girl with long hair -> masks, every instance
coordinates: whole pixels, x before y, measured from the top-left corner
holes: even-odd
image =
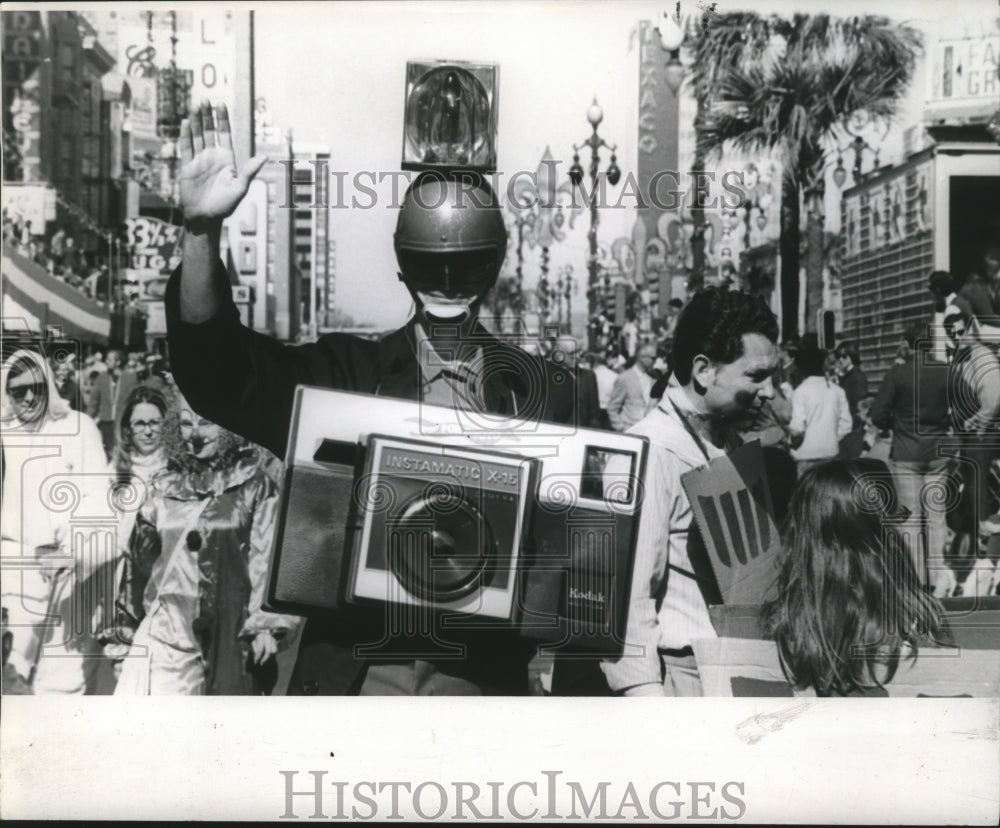
[[[918,644],[944,641],[942,607],[925,592],[901,537],[891,524],[896,517],[890,507],[892,493],[890,472],[881,461],[862,459],[849,461],[835,460],[807,470],[792,497],[782,531],[783,562],[779,573],[777,597],[762,607],[764,628],[776,641],[785,675],[799,688],[812,687],[819,696],[864,695],[892,680],[903,660],[917,658]]]
[[[170,406],[165,396],[158,391],[144,386],[138,386],[131,393],[126,401],[117,425],[116,446],[112,459],[112,465],[121,478],[126,479],[137,476],[145,483],[166,466],[166,456],[163,450],[163,434],[168,420],[176,419],[177,414]]]
[[[172,426],[176,429],[177,411],[159,391],[139,385],[128,395],[116,426],[116,438],[111,464],[116,477],[116,495],[114,499],[120,510],[118,526],[118,542],[122,555],[116,574],[116,583],[121,583],[125,570],[125,556],[138,511],[148,495],[153,478],[167,467],[167,458],[163,445],[163,434]],[[110,619],[100,635],[106,657],[111,659],[113,672],[118,675],[121,668],[121,659],[129,652],[129,643],[118,639],[114,620]]]

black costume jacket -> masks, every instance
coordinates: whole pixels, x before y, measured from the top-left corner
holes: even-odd
[[[195,325],[179,320],[179,267],[170,278],[165,299],[171,367],[179,388],[198,414],[285,457],[295,388],[300,384],[414,400],[419,399],[421,377],[414,337],[415,320],[377,342],[346,334],[325,334],[315,343],[291,346],[244,327],[231,300],[211,320]],[[416,631],[406,635],[386,636],[383,609],[354,608],[328,616],[313,615],[308,618],[288,694],[347,694],[359,691],[368,663],[423,659],[433,662],[441,672],[472,680],[487,694],[528,694],[527,666],[536,644],[508,630],[441,630],[436,621],[433,631],[425,629],[427,618],[415,619]],[[539,359],[539,375],[546,378],[544,390],[523,369],[525,354],[500,341],[479,326],[474,336],[483,356],[483,401],[490,413],[499,415],[532,412],[540,422],[574,423],[575,382],[570,371]],[[224,266],[219,261],[214,277],[221,282],[230,283]]]

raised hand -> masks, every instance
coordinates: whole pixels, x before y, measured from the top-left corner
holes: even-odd
[[[180,201],[185,221],[189,225],[222,220],[232,214],[246,193],[252,180],[268,159],[262,154],[249,159],[241,170],[237,171],[227,108],[221,103],[217,110],[217,122],[210,102],[204,101],[191,117],[182,122],[179,139],[182,165],[179,171]]]

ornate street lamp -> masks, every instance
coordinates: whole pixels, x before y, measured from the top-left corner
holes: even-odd
[[[677,2],[674,16],[666,11],[662,12],[659,25],[657,29],[660,36],[662,46],[670,55],[665,67],[665,80],[670,89],[676,93],[680,87],[683,79],[684,70],[680,58],[680,48],[684,39],[684,31],[681,24],[680,2]]]
[[[515,249],[516,257],[515,279],[511,299],[511,309],[515,317],[521,317],[524,311],[523,274],[523,249],[525,240],[531,242],[532,234],[537,217],[533,209],[518,210],[513,209],[511,219],[512,229],[516,231],[517,241]]]
[[[614,186],[620,179],[621,171],[616,162],[616,145],[608,143],[598,135],[598,127],[603,119],[603,111],[595,98],[587,113],[587,118],[592,128],[592,134],[582,142],[573,146],[574,152],[573,163],[569,171],[569,176],[574,187],[579,187],[583,179],[584,171],[580,163],[579,151],[588,146],[591,151],[589,171],[592,188],[590,195],[590,227],[588,233],[589,252],[588,259],[588,316],[593,317],[597,313],[599,305],[599,271],[597,234],[600,221],[597,204],[597,187],[600,159],[599,152],[600,148],[608,148],[611,153],[609,166],[606,171],[607,181]],[[589,343],[589,347],[593,348],[593,343]]]
[[[878,145],[870,143],[860,132],[868,125],[870,120],[866,111],[860,110],[854,114],[845,126],[846,131],[853,136],[853,140],[845,147],[837,149],[837,161],[832,176],[835,185],[839,188],[843,187],[847,179],[847,171],[844,165],[844,153],[853,151],[853,179],[855,183],[861,182],[866,175],[863,171],[863,159],[865,152],[872,153],[872,166],[869,173],[877,171],[880,166]],[[880,137],[879,144],[888,133],[888,125]]]
[[[573,277],[573,264],[567,264],[560,268],[556,285],[557,321],[561,331],[567,334],[572,334],[572,324],[571,317],[572,307],[571,298],[574,292],[575,284]],[[565,305],[565,325],[563,321],[563,309]]]
[[[533,180],[519,179],[514,187],[515,208],[532,218],[531,230],[525,237],[531,247],[538,245],[541,249],[541,268],[536,293],[540,322],[543,327],[550,311],[550,294],[548,278],[549,262],[549,249],[554,243],[565,239],[563,204],[559,202],[562,195],[568,202],[572,196],[572,186],[567,182],[557,185],[557,166],[548,147],[546,147]],[[519,256],[518,271],[520,279],[521,258],[520,253],[521,237],[519,234]]]
[[[773,199],[771,182],[763,179],[755,163],[750,163],[746,171],[752,175],[754,184],[746,189],[746,199],[743,205],[745,228],[745,241],[744,246],[747,251],[751,249],[752,224],[756,224],[759,231],[763,232],[767,226],[768,221],[766,212]]]

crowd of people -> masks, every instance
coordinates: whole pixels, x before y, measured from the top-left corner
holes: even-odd
[[[76,289],[83,295],[92,299],[107,298],[108,265],[95,263],[92,254],[87,253],[79,239],[60,228],[55,229],[47,236],[37,233],[31,222],[18,214],[12,215],[5,207],[2,219],[2,236],[4,249],[12,249],[44,268],[53,277]]]
[[[300,619],[265,612],[262,607],[281,465],[265,451],[196,415],[175,386],[163,356],[157,353],[93,351],[78,365],[60,349],[58,361],[46,357],[44,341],[13,350],[3,361],[3,474],[2,533],[5,561],[20,560],[25,566],[4,570],[4,693],[261,694],[270,692],[277,678],[275,656],[286,635],[296,629]],[[59,509],[53,481],[71,491],[72,510]],[[106,518],[100,530],[91,525],[97,516]]]
[[[942,270],[929,275],[928,288],[937,305],[934,316],[910,325],[904,333],[895,361],[877,389],[870,387],[856,342],[844,340],[829,350],[820,349],[815,337],[784,341],[778,349],[779,364],[770,381],[769,394],[737,422],[741,438],[789,454],[800,477],[811,468],[834,460],[878,459],[888,463],[898,500],[911,515],[904,529],[917,573],[936,597],[984,594],[1000,590],[1000,578],[994,573],[997,554],[988,540],[1000,531],[999,496],[995,467],[1000,456],[988,438],[996,435],[1000,416],[1000,335],[1000,281],[996,251],[984,256],[984,274],[961,282]],[[677,378],[670,367],[674,322],[664,340],[637,343],[630,355],[623,337],[600,357],[587,353],[582,363],[596,375],[601,426],[625,432],[650,413]],[[957,505],[943,505],[949,485]],[[969,581],[969,567],[979,570]],[[964,549],[948,539],[957,536]]]
[[[776,520],[781,522],[778,581],[758,597],[761,623],[776,645],[789,681],[823,695],[864,695],[885,683],[923,647],[950,642],[940,599],[958,587],[940,574],[942,535],[934,521],[951,506],[928,491],[942,473],[961,465],[967,536],[998,537],[989,474],[995,450],[982,438],[1000,429],[1000,361],[982,333],[988,322],[947,292],[935,317],[908,333],[906,347],[872,401],[858,348],[846,341],[827,353],[810,339],[780,343],[777,319],[762,297],[718,285],[699,291],[672,315],[668,339],[656,344],[627,335],[615,352],[585,356],[572,383],[556,356],[536,355],[540,375],[523,371],[524,357],[483,330],[477,310],[500,273],[508,237],[495,193],[485,177],[418,176],[403,198],[394,241],[402,282],[416,309],[406,325],[376,342],[345,334],[329,334],[316,343],[284,345],[242,326],[220,256],[218,228],[245,195],[263,157],[236,168],[226,110],[204,104],[181,129],[181,201],[187,226],[182,265],[170,278],[165,299],[171,369],[155,354],[92,353],[81,365],[53,365],[28,348],[4,359],[3,557],[24,561],[20,579],[5,572],[3,602],[11,624],[5,639],[4,689],[75,693],[91,691],[100,665],[111,666],[119,694],[257,694],[273,689],[276,652],[299,628],[299,618],[264,610],[265,581],[293,402],[300,384],[414,400],[460,409],[475,405],[492,415],[625,431],[648,439],[623,653],[620,658],[556,658],[549,691],[557,695],[700,695],[703,687],[692,643],[717,636],[708,608],[721,600],[682,477],[731,453],[749,439],[760,441]],[[515,629],[473,625],[457,630],[440,614],[406,603],[395,625],[383,605],[354,605],[306,618],[287,690],[291,695],[524,695],[531,691],[528,672],[538,646]],[[46,487],[59,476],[72,480],[88,515],[105,503],[116,513],[114,553],[96,557],[74,540],[73,513]],[[935,324],[949,336],[948,363],[923,358],[939,344]],[[891,479],[897,496],[862,497],[863,489]],[[945,460],[937,449],[955,437],[959,458]],[[879,431],[892,433],[890,454],[879,458]],[[998,289],[996,268],[986,270],[992,298]]]
[[[947,315],[951,363],[936,363],[927,352],[934,343],[926,324],[908,328],[899,358],[872,399],[856,348],[846,341],[828,355],[813,344],[783,343],[763,363],[749,366],[755,405],[744,411],[731,389],[710,404],[713,379],[697,379],[699,352],[722,346],[690,341],[706,316],[726,312],[741,294],[713,289],[694,296],[686,322],[668,342],[638,344],[630,361],[613,349],[600,361],[585,354],[579,377],[592,372],[594,383],[577,383],[594,396],[599,414],[586,425],[648,435],[653,443],[653,479],[637,555],[637,571],[652,594],[634,597],[629,630],[645,625],[642,639],[659,662],[603,664],[608,692],[699,694],[690,640],[712,633],[701,588],[689,555],[690,513],[685,527],[669,516],[682,496],[677,475],[718,456],[741,440],[755,440],[788,456],[799,478],[784,526],[785,559],[778,596],[764,607],[764,618],[795,678],[823,693],[851,694],[891,675],[913,643],[897,635],[888,658],[832,659],[808,634],[832,614],[828,601],[845,610],[857,593],[842,573],[860,572],[877,588],[884,569],[904,576],[892,581],[896,601],[924,642],[944,636],[940,607],[930,598],[962,594],[952,566],[945,559],[946,513],[927,492],[944,485],[956,462],[936,450],[946,439],[1000,422],[1000,363],[991,349],[967,333],[972,317]],[[77,365],[75,356],[53,362],[26,348],[4,360],[4,443],[11,453],[58,440],[59,457],[33,467],[36,478],[4,477],[4,541],[52,558],[50,568],[26,569],[3,603],[12,636],[5,664],[4,692],[95,692],[102,663],[115,679],[104,688],[119,694],[267,693],[275,686],[275,653],[300,619],[264,612],[262,604],[281,464],[272,454],[202,418],[185,402],[160,352],[93,351]],[[70,527],[37,497],[43,476],[84,472],[83,502],[98,502],[115,488],[136,492],[117,517],[118,555],[98,564],[84,554],[65,561]],[[882,563],[864,553],[884,545],[878,519],[852,503],[852,481],[880,467],[872,452],[879,431],[893,435],[888,458],[901,508],[912,515],[903,527],[907,545],[889,548]],[[998,532],[989,479],[967,462],[983,535]],[[802,571],[824,571],[840,585],[815,604],[812,590],[803,591]],[[777,339],[770,311],[758,306],[745,336]],[[660,571],[647,580],[643,568],[658,549],[667,549],[674,575]],[[85,609],[91,625],[83,632],[70,624],[86,595],[97,596]],[[871,633],[860,627],[833,635],[845,647]],[[707,410],[697,411],[685,389],[697,388]],[[846,614],[875,623],[876,606]],[[65,622],[54,628],[35,622],[56,613]],[[573,681],[555,680],[560,693],[579,692]],[[868,564],[835,562],[845,552]],[[111,595],[84,585],[111,584]],[[715,427],[724,422],[730,433],[721,439]]]

